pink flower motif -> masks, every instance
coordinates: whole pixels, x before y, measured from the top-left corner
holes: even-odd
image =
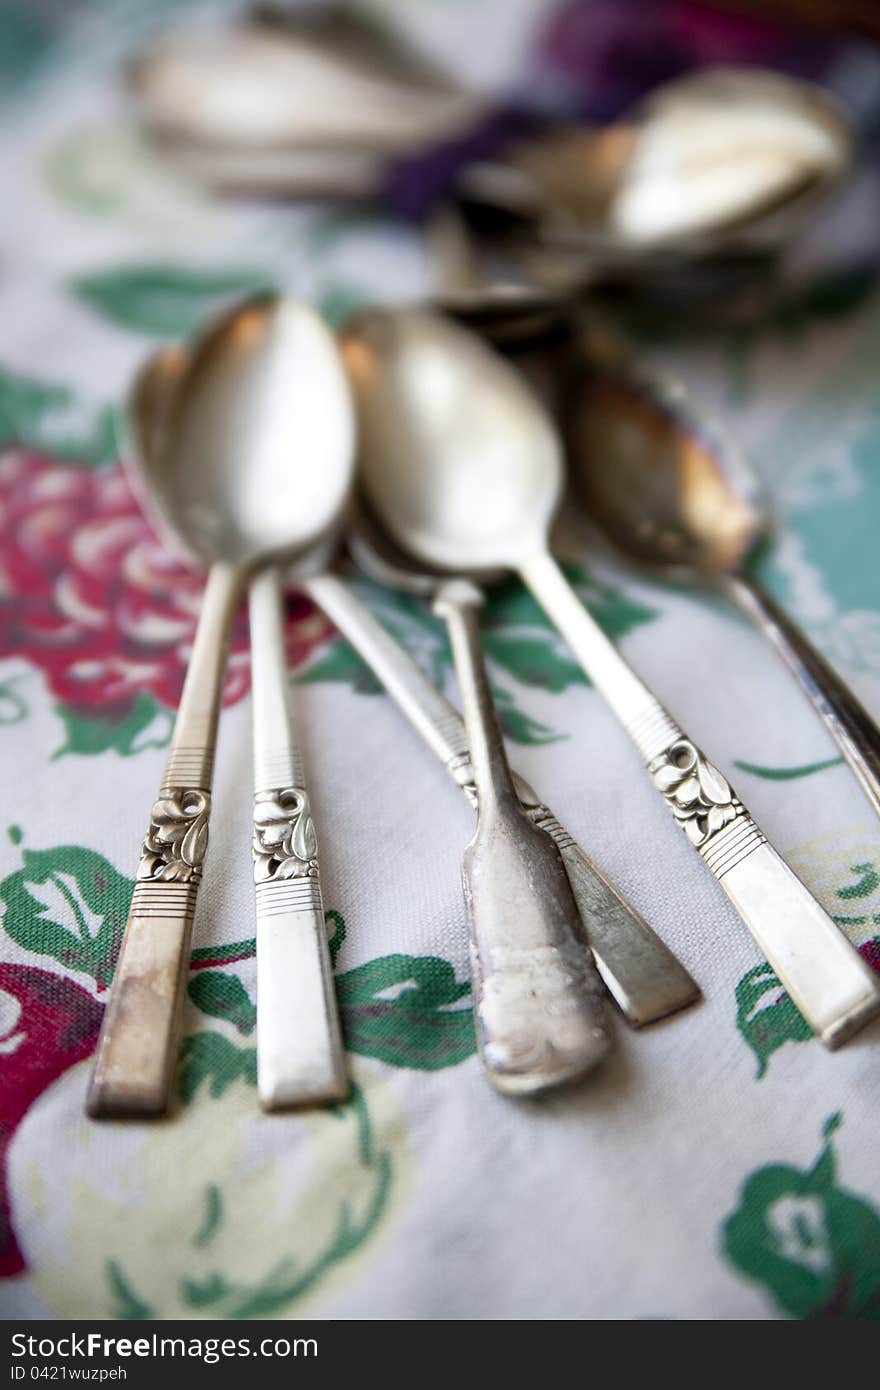
[[[20,654],[43,671],[53,694],[68,710],[122,719],[142,691],[170,710],[178,704],[204,585],[203,575],[173,558],[161,545],[141,513],[120,465],[93,470],[14,450],[0,454],[0,658]],[[298,595],[288,599],[287,664],[296,667],[333,633],[330,625],[308,600]],[[235,620],[223,702],[232,705],[248,692],[250,681],[247,622],[243,608]]]

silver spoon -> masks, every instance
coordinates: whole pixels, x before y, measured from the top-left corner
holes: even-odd
[[[604,360],[587,351],[573,366],[567,389],[566,436],[569,469],[576,497],[615,544],[631,558],[675,576],[715,584],[743,610],[777,649],[833,738],[876,813],[880,815],[880,729],[830,665],[750,572],[750,560],[770,531],[770,518],[744,457],[717,424],[707,422],[679,383],[616,358]]]
[[[772,847],[721,774],[707,760],[624,661],[577,598],[548,549],[548,532],[562,497],[564,478],[560,446],[551,422],[521,377],[470,333],[422,311],[364,314],[342,335],[346,364],[355,390],[360,431],[359,478],[365,495],[394,541],[425,565],[453,573],[515,569],[561,632],[635,744],[667,806],[724,889],[804,1017],[828,1046],[837,1046],[880,1011],[880,988],[868,965]]]
[[[161,403],[149,448],[134,448],[134,481],[163,534],[210,569],[205,597],[158,801],[154,803],[109,1004],[102,1025],[87,1104],[93,1117],[156,1116],[168,1109],[196,899],[206,849],[214,751],[231,612],[254,566],[270,566],[250,582],[255,728],[255,861],[259,1003],[257,1040],[259,1093],[266,1107],[341,1098],[347,1090],[309,809],[292,730],[282,648],[276,562],[307,552],[333,531],[341,515],[352,474],[353,434],[350,396],[333,339],[313,312],[292,301],[267,297],[234,310],[202,338],[190,360],[172,351],[142,377],[133,394],[132,426]]]
[[[441,578],[424,574],[437,614],[445,620],[461,695],[477,804],[477,827],[463,858],[462,875],[471,929],[470,950],[477,1035],[485,1070],[497,1089],[510,1094],[535,1094],[586,1074],[604,1058],[611,1045],[598,974],[582,932],[578,910],[560,851],[550,834],[528,816],[519,797],[509,765],[482,652],[478,615],[483,597],[475,585],[462,578]],[[367,430],[363,443],[368,453],[372,438]]]
[[[477,800],[477,826],[463,859],[462,874],[471,927],[471,968],[478,1041],[485,1069],[496,1088],[509,1094],[534,1094],[582,1076],[603,1060],[611,1045],[600,980],[582,932],[578,909],[560,852],[551,835],[528,816],[513,782],[482,652],[478,615],[483,599],[481,591],[465,579],[449,579],[436,585],[433,609],[446,622],[462,703]]]
[[[478,617],[483,595],[465,577],[431,578],[435,612],[445,620],[460,690],[477,798],[477,826],[463,859],[462,874],[471,928],[471,963],[478,1039],[485,1069],[497,1088],[510,1093],[535,1093],[585,1074],[605,1057],[611,1042],[602,1006],[600,981],[582,934],[577,907],[558,847],[549,834],[527,816],[513,782],[482,652]],[[358,343],[343,334],[343,350],[358,386]],[[361,447],[367,471],[376,440],[367,423]]]
[[[698,1001],[700,989],[676,957],[609,882],[523,778],[514,774],[518,794],[531,819],[550,834],[560,850],[601,977],[618,1007],[633,1027],[645,1026]],[[340,578],[328,571],[312,572],[299,563],[294,581],[326,614],[363,659],[465,796],[476,808],[476,795],[464,722],[456,709],[428,680],[414,661]],[[142,458],[153,446],[155,422],[174,383],[171,362],[181,371],[187,355],[179,351],[157,353],[145,367],[131,405],[131,433]],[[430,581],[406,568],[385,537],[381,541],[357,508],[349,543],[362,569],[381,584],[429,597]]]

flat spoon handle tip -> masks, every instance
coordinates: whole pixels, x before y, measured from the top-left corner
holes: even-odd
[[[86,1102],[87,1113],[95,1119],[154,1119],[166,1113],[170,1103],[198,883],[137,880],[111,994],[103,1021]]]
[[[461,692],[474,772],[478,806],[477,831],[463,859],[463,878],[471,925],[471,954],[477,1035],[484,1067],[496,1088],[508,1094],[538,1094],[584,1075],[602,1061],[612,1045],[602,990],[560,853],[550,836],[530,820],[523,809],[509,767],[482,654],[477,614],[480,598],[467,586],[454,582],[442,587],[435,606],[446,620]]]

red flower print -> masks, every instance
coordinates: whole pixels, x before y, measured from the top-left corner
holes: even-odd
[[[140,691],[171,710],[178,704],[205,578],[176,559],[163,548],[140,511],[121,466],[93,470],[14,450],[0,455],[0,657],[20,654],[43,671],[53,694],[64,707],[80,714],[124,719]],[[298,666],[333,630],[308,599],[294,595],[288,600],[287,655],[289,666]],[[235,620],[223,702],[233,704],[249,690],[248,632],[243,609]]]

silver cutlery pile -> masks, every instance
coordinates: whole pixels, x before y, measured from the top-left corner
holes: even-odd
[[[161,352],[145,365],[130,393],[128,466],[143,507],[168,545],[208,571],[204,600],[161,788],[152,811],[87,1103],[93,1117],[160,1116],[170,1104],[193,919],[206,856],[219,705],[232,612],[247,590],[252,650],[258,1093],[266,1109],[339,1101],[348,1089],[323,916],[316,837],[290,698],[282,638],[282,585],[291,583],[310,596],[356,649],[478,812],[475,833],[463,856],[477,1040],[488,1078],[505,1093],[538,1093],[588,1073],[612,1046],[607,997],[638,1028],[693,1004],[701,993],[688,972],[508,763],[479,640],[483,588],[513,571],[532,592],[638,750],[653,788],[725,892],[811,1028],[833,1048],[880,1010],[880,988],[867,964],[779,856],[729,784],[620,656],[573,592],[548,545],[565,488],[629,559],[720,587],[771,639],[880,813],[880,732],[847,688],[750,573],[749,560],[768,523],[745,460],[676,385],[636,366],[597,320],[593,290],[607,281],[679,297],[754,284],[780,256],[854,164],[855,142],[847,116],[824,91],[776,73],[727,68],[678,78],[604,129],[555,123],[457,171],[428,221],[424,240],[435,275],[433,307],[362,313],[334,338],[307,306],[271,296],[239,305],[187,346]],[[377,200],[394,161],[466,135],[492,114],[488,103],[407,48],[335,9],[268,11],[227,28],[166,33],[130,66],[129,80],[147,136],[190,177],[237,194]],[[456,710],[333,570],[342,538],[358,565],[376,581],[424,598],[447,626],[463,710]],[[489,345],[542,338],[552,386],[549,406],[522,372]]]
[[[779,856],[727,781],[629,667],[573,592],[548,545],[569,474],[595,518],[637,557],[720,574],[774,638],[877,806],[879,731],[797,631],[740,571],[759,521],[741,460],[703,431],[702,468],[678,468],[684,449],[693,454],[694,410],[675,393],[574,336],[566,364],[574,383],[564,415],[569,464],[557,425],[521,372],[469,329],[425,308],[369,311],[343,326],[335,340],[311,308],[269,295],[234,308],[186,348],[159,353],[144,367],[131,392],[129,465],[145,510],[168,543],[208,570],[205,596],[163,779],[152,813],[86,1104],[94,1117],[151,1117],[169,1109],[198,887],[205,868],[219,702],[232,612],[247,589],[252,643],[258,1091],[266,1109],[339,1101],[348,1091],[321,898],[317,844],[292,711],[282,640],[282,580],[308,593],[353,644],[477,809],[476,831],[463,856],[477,1040],[486,1075],[502,1093],[535,1094],[585,1076],[613,1045],[606,996],[638,1027],[696,1002],[700,991],[686,970],[509,765],[480,649],[481,588],[514,571],[530,589],[638,750],[654,789],[734,906],[808,1024],[830,1048],[843,1042],[880,1011],[880,984],[858,952]],[[336,548],[347,527],[352,554],[374,577],[422,595],[446,621],[462,703],[460,715],[333,572]],[[644,448],[620,424],[633,396],[640,401]]]

